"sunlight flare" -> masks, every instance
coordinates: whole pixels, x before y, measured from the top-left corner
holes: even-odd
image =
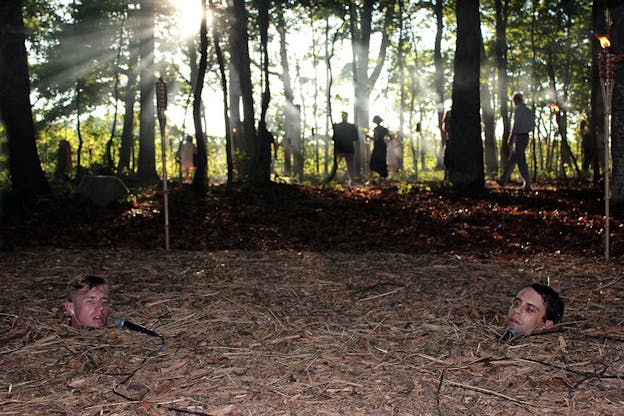
[[[171,4],[175,7],[175,17],[178,31],[182,37],[187,38],[196,35],[199,31],[201,21],[202,11],[201,0],[169,0]],[[208,10],[206,13],[207,24],[211,25],[211,14]]]

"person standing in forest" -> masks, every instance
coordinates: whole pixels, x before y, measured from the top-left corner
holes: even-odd
[[[91,275],[75,277],[68,285],[67,290],[67,298],[64,304],[66,311],[70,318],[72,327],[82,327],[101,328],[105,327],[109,316],[111,302],[109,292],[109,286],[107,281],[104,277]]]
[[[526,106],[523,101],[523,95],[517,91],[512,98],[513,103],[515,107],[513,118],[513,125],[508,140],[508,144],[513,148],[503,172],[502,176],[499,182],[500,186],[504,187],[508,181],[515,166],[517,164],[521,175],[524,181],[523,186],[524,190],[530,191],[532,188],[530,182],[528,167],[526,160],[525,150],[529,142],[529,134],[533,131],[535,124],[535,117],[533,111]]]
[[[355,173],[354,158],[355,148],[354,144],[358,139],[358,132],[355,125],[347,121],[348,117],[348,112],[341,112],[342,121],[333,125],[334,133],[332,139],[334,142],[334,166],[330,175],[331,179],[335,174],[339,158],[343,158],[347,167],[349,178],[349,186],[353,186],[355,179]]]
[[[183,175],[183,179],[184,183],[192,183],[192,175],[195,169],[195,160],[196,150],[195,146],[192,142],[192,137],[189,135],[186,136],[186,141],[180,145],[179,153],[181,168]]]
[[[373,171],[379,174],[383,180],[388,176],[387,153],[387,146],[386,137],[392,140],[392,136],[389,132],[388,129],[381,125],[382,121],[381,117],[375,114],[373,121],[376,125],[373,131],[373,150],[370,158],[368,176],[368,185],[372,184],[372,177]]]

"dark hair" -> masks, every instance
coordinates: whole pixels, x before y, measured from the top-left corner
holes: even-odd
[[[67,301],[74,302],[79,291],[85,287],[89,290],[95,287],[105,286],[108,291],[108,284],[107,280],[103,277],[94,275],[86,275],[82,276],[79,276],[70,281],[67,287]]]
[[[512,97],[512,100],[515,102],[523,102],[523,94],[519,92],[515,92]]]
[[[530,287],[540,294],[544,301],[546,308],[545,315],[545,319],[551,321],[556,324],[562,321],[564,310],[564,304],[558,293],[553,289],[546,285],[538,283],[533,283]]]

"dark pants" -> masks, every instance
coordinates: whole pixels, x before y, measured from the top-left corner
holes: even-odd
[[[503,185],[507,183],[515,165],[517,164],[521,175],[527,185],[529,182],[529,177],[528,166],[526,160],[525,151],[529,141],[529,134],[515,134],[513,140],[513,149],[504,170],[501,178],[501,182]]]

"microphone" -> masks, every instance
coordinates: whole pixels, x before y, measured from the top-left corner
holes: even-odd
[[[509,341],[509,340],[517,335],[517,331],[513,328],[512,327],[508,327],[503,334],[500,339],[502,341]]]
[[[128,321],[124,316],[120,318],[116,319],[115,324],[117,328],[122,329],[127,329],[133,331],[140,332],[146,334],[150,336],[161,337],[161,335],[153,331]]]

